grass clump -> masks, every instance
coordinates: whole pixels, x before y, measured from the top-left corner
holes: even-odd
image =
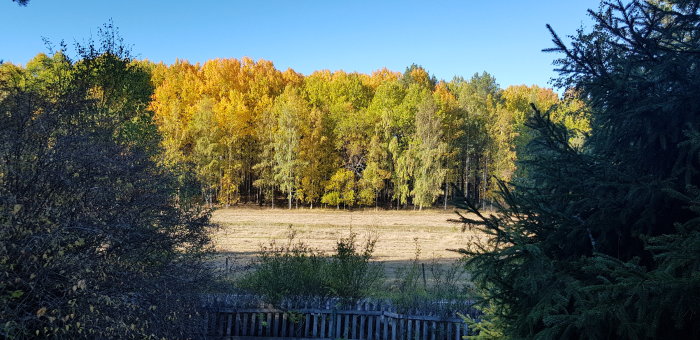
[[[473,295],[472,288],[463,259],[459,259],[447,264],[441,263],[437,257],[426,263],[420,261],[420,248],[417,244],[415,256],[408,266],[398,269],[396,274],[397,278],[386,291],[386,295],[401,311],[420,310],[429,310],[437,312],[453,310],[463,310],[472,303],[470,299]]]

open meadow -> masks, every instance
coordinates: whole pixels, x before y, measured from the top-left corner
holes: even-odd
[[[332,253],[337,240],[354,232],[358,234],[358,241],[363,242],[368,237],[377,237],[373,260],[384,262],[387,277],[391,278],[398,268],[408,265],[417,255],[421,262],[451,263],[460,258],[460,254],[450,250],[463,247],[480,236],[469,231],[462,231],[462,224],[447,221],[458,217],[453,210],[444,210],[434,209],[421,211],[409,210],[362,210],[306,209],[256,208],[246,207],[240,208],[220,209],[214,212],[212,220],[220,226],[212,237],[216,252],[216,267],[223,270],[229,264],[228,274],[232,279],[244,272],[262,246],[275,242],[287,242],[291,229],[295,232],[295,240],[326,253]]]

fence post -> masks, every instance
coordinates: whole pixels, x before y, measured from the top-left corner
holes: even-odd
[[[330,337],[335,339],[336,337],[336,323],[337,311],[335,307],[332,310],[331,316],[330,329]]]

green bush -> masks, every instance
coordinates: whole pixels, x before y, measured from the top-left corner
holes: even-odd
[[[201,330],[203,319],[197,309],[199,290],[210,282],[203,258],[208,242],[208,214],[192,206],[178,205],[177,183],[170,172],[156,163],[157,140],[147,107],[151,92],[148,73],[132,62],[108,26],[106,31],[99,31],[103,41],[78,48],[79,60],[73,61],[60,51],[51,57],[40,54],[24,67],[0,63],[0,338],[18,339],[29,338],[185,338]]]
[[[327,256],[297,240],[295,231],[290,228],[290,233],[286,244],[280,245],[273,241],[270,245],[261,248],[261,252],[254,263],[255,269],[237,282],[238,288],[257,294],[263,295],[272,303],[276,303],[285,297],[300,296],[338,297],[353,300],[372,295],[382,283],[383,267],[379,264],[370,262],[376,239],[368,238],[363,245],[358,244],[356,233],[351,233],[337,242],[335,254]]]
[[[327,259],[323,273],[321,273],[324,278],[325,286],[332,295],[349,299],[357,299],[372,295],[381,286],[383,275],[383,267],[379,264],[370,262],[376,241],[376,238],[368,238],[362,246],[363,247],[358,249],[357,234],[351,232],[346,238],[342,238],[337,242],[335,255]]]
[[[309,247],[302,242],[295,240],[296,233],[290,229],[290,233],[286,244],[279,244],[273,240],[268,246],[261,247],[260,253],[254,263],[255,268],[253,272],[247,274],[236,283],[241,289],[263,295],[272,302],[277,302],[286,296],[305,296],[312,295],[323,290],[323,281],[318,272],[326,260],[321,253]]]

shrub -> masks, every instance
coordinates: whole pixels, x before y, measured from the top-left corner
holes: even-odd
[[[372,295],[381,286],[383,275],[383,267],[376,263],[370,262],[371,257],[376,243],[376,238],[368,237],[360,250],[358,249],[357,234],[352,232],[348,236],[339,240],[336,246],[336,253],[326,261],[323,275],[326,287],[331,295],[353,300]]]
[[[275,303],[287,296],[312,296],[324,291],[324,284],[321,272],[326,260],[320,252],[309,247],[300,241],[296,240],[296,232],[290,227],[290,232],[286,243],[281,245],[274,241],[267,246],[261,246],[260,253],[254,262],[255,269],[236,283],[240,288],[258,294],[264,295],[270,302]]]
[[[263,295],[272,303],[276,303],[287,297],[309,296],[336,297],[353,300],[372,295],[382,282],[383,269],[380,264],[370,262],[376,241],[374,238],[369,238],[360,246],[357,240],[357,234],[352,232],[346,237],[338,240],[334,255],[327,256],[296,239],[296,232],[290,227],[290,232],[286,244],[280,245],[273,241],[269,246],[261,247],[261,251],[254,263],[255,269],[237,282],[238,287],[254,293]]]
[[[208,214],[195,208],[186,209],[176,203],[176,183],[171,173],[154,162],[156,148],[148,148],[146,135],[134,137],[133,133],[154,131],[145,107],[150,95],[149,75],[132,62],[110,32],[102,32],[109,39],[102,42],[102,48],[91,45],[79,49],[80,59],[74,62],[60,52],[51,57],[39,55],[24,68],[9,64],[0,66],[0,338],[180,338],[191,336],[201,324],[195,306],[198,302],[197,289],[209,282],[202,259],[207,243]]]

